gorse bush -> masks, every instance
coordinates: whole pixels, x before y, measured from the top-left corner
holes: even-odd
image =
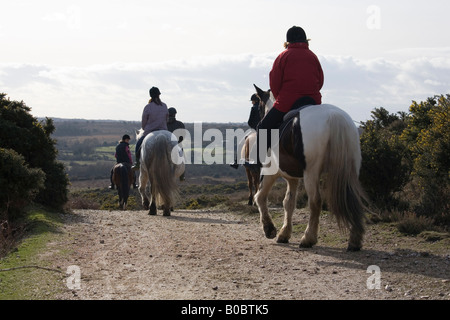
[[[23,157],[13,150],[9,149],[0,148],[0,221],[8,220],[10,214],[14,214],[32,201],[40,190],[43,189],[44,185],[45,174],[41,169],[31,168],[26,164]]]
[[[388,207],[394,203],[394,193],[400,191],[409,180],[410,168],[404,160],[407,150],[396,133],[390,129],[399,127],[400,118],[395,115],[387,115],[387,111],[383,108],[372,111],[372,118],[374,119],[363,124],[364,131],[361,137],[362,166],[360,174],[361,181],[364,186],[366,191],[372,200],[377,206]]]
[[[361,148],[362,156],[361,181],[370,197],[375,204],[383,209],[396,209],[400,205],[409,204],[409,208],[404,208],[419,216],[431,219],[436,223],[448,227],[450,223],[450,119],[449,112],[450,95],[432,97],[421,103],[413,102],[409,109],[410,113],[391,114],[381,107],[372,112],[372,120],[363,123],[364,132],[361,137]],[[407,190],[416,190],[409,194]]]
[[[13,101],[6,98],[6,94],[0,94],[0,146],[6,164],[0,167],[0,174],[6,182],[1,184],[1,188],[7,188],[5,194],[11,194],[11,189],[16,194],[21,194],[23,203],[30,202],[35,195],[35,202],[55,208],[61,208],[67,200],[67,188],[69,181],[62,164],[56,161],[57,154],[56,143],[51,136],[55,129],[52,119],[48,118],[44,121],[40,122],[30,114],[31,109],[23,102]],[[1,208],[8,208],[10,201],[3,195],[0,200]],[[5,150],[15,150],[13,153]]]

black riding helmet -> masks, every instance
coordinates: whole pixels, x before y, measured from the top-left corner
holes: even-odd
[[[300,27],[296,26],[294,26],[287,31],[286,41],[290,43],[303,42],[308,42],[305,31]]]
[[[177,114],[177,110],[173,107],[172,107],[168,109],[169,116],[173,117]]]

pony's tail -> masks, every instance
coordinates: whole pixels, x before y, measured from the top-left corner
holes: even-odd
[[[179,195],[179,188],[175,178],[173,162],[171,158],[171,145],[169,140],[163,135],[159,135],[155,137],[155,142],[154,147],[150,154],[149,161],[149,169],[152,194],[155,195],[157,203],[161,205],[169,206],[169,208],[174,205],[175,202]]]
[[[330,129],[329,150],[326,162],[327,171],[326,195],[331,212],[334,214],[341,229],[346,228],[350,229],[354,242],[361,242],[365,231],[365,223],[364,213],[367,209],[364,202],[368,203],[367,198],[359,181],[359,172],[361,161],[361,157],[359,137],[351,120],[339,114],[335,114],[329,120]]]

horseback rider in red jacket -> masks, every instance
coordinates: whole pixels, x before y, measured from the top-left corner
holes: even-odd
[[[274,63],[270,76],[270,88],[276,100],[274,108],[282,112],[288,112],[296,101],[300,98],[307,96],[314,99],[315,104],[321,104],[321,95],[320,91],[323,85],[324,77],[320,62],[315,54],[309,49],[309,45],[304,32],[300,27],[293,27],[294,30],[290,29],[288,33],[288,42],[287,49],[278,56]]]
[[[270,130],[278,128],[282,122],[285,114],[291,110],[293,106],[298,107],[306,105],[322,104],[320,91],[324,82],[324,77],[321,65],[317,57],[309,48],[309,44],[304,30],[300,27],[294,26],[287,31],[287,41],[285,45],[286,50],[281,53],[276,59],[270,74],[270,88],[276,100],[273,107],[259,124],[258,129],[267,129],[268,138],[267,147],[270,147]],[[262,163],[258,160],[258,164]]]

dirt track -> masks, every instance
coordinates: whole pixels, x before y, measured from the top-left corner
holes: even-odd
[[[295,236],[289,244],[282,245],[265,238],[256,218],[212,211],[175,211],[171,217],[149,216],[143,211],[107,211],[77,210],[73,214],[65,215],[66,223],[63,230],[64,243],[51,243],[45,259],[53,259],[54,267],[65,268],[70,265],[79,266],[81,273],[81,290],[67,290],[58,298],[65,299],[243,299],[285,300],[318,299],[450,299],[450,252],[439,255],[421,251],[392,249],[398,244],[371,245],[382,241],[369,228],[364,250],[356,253],[346,253],[345,236],[340,247],[321,244],[321,237],[332,237],[331,233],[327,233],[327,226],[335,223],[328,217],[322,218],[319,244],[311,249],[298,249],[299,236]],[[370,265],[378,265],[381,271],[381,289],[367,289],[367,279],[372,275],[366,271]],[[303,211],[296,214],[296,222],[306,222],[308,215]],[[63,248],[68,254],[63,258],[50,252],[56,252]]]

